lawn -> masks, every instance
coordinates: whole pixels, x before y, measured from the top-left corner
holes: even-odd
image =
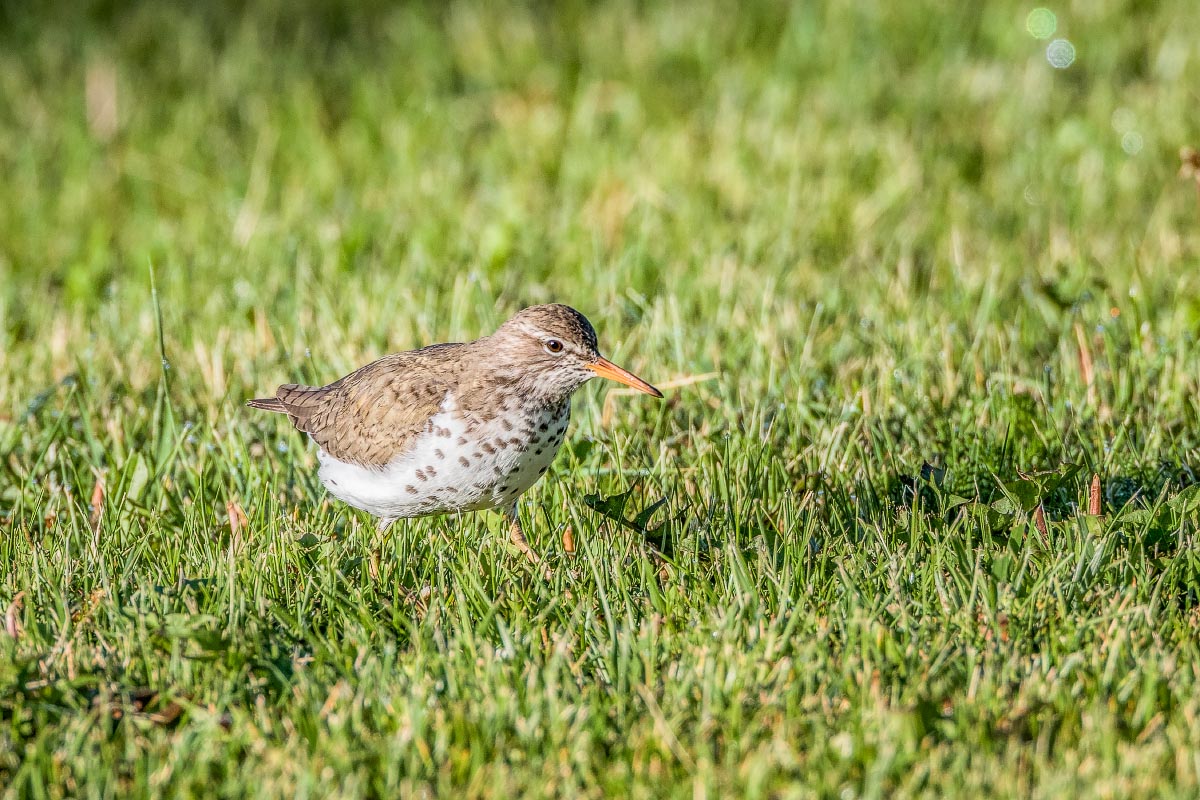
[[[1191,0],[1064,0],[1056,5],[831,0],[796,3],[341,4],[268,1],[252,4],[5,4],[0,11],[0,774],[5,797],[709,797],[1195,797],[1200,791],[1200,196],[1179,149],[1200,144],[1200,19]],[[327,497],[316,478],[315,448],[282,419],[243,407],[282,382],[326,383],[385,353],[485,334],[522,306],[553,300],[578,307],[596,325],[604,354],[666,390],[661,402],[593,381],[577,395],[567,444],[521,507],[527,532],[553,572],[548,582],[521,559],[494,513],[416,520],[379,535],[369,518]]]

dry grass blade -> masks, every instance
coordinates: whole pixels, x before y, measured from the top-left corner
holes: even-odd
[[[98,533],[102,516],[105,491],[102,477],[97,476],[92,492],[90,504],[90,527],[93,533]]]
[[[1092,516],[1099,516],[1101,513],[1101,480],[1099,474],[1094,474],[1090,486],[1089,494],[1088,513]]]
[[[1095,407],[1097,398],[1093,357],[1087,340],[1087,336],[1083,326],[1078,322],[1073,326],[1078,348],[1080,369],[1087,392],[1088,404]]]
[[[685,376],[658,383],[655,386],[661,391],[666,391],[716,379],[720,376],[720,372],[709,372],[707,373]],[[610,423],[615,410],[615,398],[623,396],[631,396],[639,394],[638,390],[630,388],[616,388],[610,390],[606,396],[602,407],[601,424],[607,427]]]

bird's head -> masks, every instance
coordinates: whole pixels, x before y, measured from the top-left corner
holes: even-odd
[[[499,327],[493,338],[501,341],[510,362],[509,367],[519,369],[521,383],[546,396],[568,396],[588,380],[597,376],[611,379],[658,398],[663,396],[659,390],[600,355],[594,328],[582,314],[569,306],[558,304],[528,306]]]

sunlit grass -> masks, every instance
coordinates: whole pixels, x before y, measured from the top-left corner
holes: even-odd
[[[1178,173],[1180,147],[1200,143],[1194,83],[1200,20],[1187,2],[1096,2],[1049,9],[1076,59],[1059,71],[1026,27],[1032,6],[997,2],[951,16],[937,3],[606,5],[550,9],[476,4],[339,11],[325,5],[94,10],[70,24],[16,8],[0,11],[0,775],[11,796],[187,795],[346,796],[1195,796],[1199,781],[1197,481],[1200,197]],[[523,304],[569,302],[595,322],[605,354],[668,391],[663,403],[590,384],[578,395],[564,452],[522,506],[527,532],[555,573],[548,584],[527,567],[489,514],[413,521],[385,536],[319,488],[313,447],[281,421],[242,406],[283,381],[327,382],[386,352],[486,333]],[[1100,514],[1090,514],[1092,476],[1100,476]]]

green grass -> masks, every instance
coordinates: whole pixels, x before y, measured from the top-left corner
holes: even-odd
[[[1032,5],[865,2],[636,4],[339,6],[315,1],[235,7],[93,4],[87,14],[0,7],[0,685],[0,777],[8,796],[571,797],[1195,796],[1200,790],[1200,498],[1191,491],[1200,468],[1200,206],[1195,186],[1177,176],[1179,147],[1199,144],[1200,17],[1189,0],[1092,0],[1051,6],[1077,60],[1057,71],[1025,26]],[[313,448],[282,421],[241,405],[284,381],[326,382],[385,352],[484,334],[523,304],[570,302],[595,322],[605,354],[668,390],[664,403],[585,386],[563,454],[522,506],[528,532],[555,572],[547,585],[520,560],[492,515],[413,521],[380,538],[367,518],[327,499],[316,480]],[[648,523],[624,526],[596,508],[624,493],[626,520],[665,499]],[[1087,515],[1091,476],[1100,475],[1103,516]]]

